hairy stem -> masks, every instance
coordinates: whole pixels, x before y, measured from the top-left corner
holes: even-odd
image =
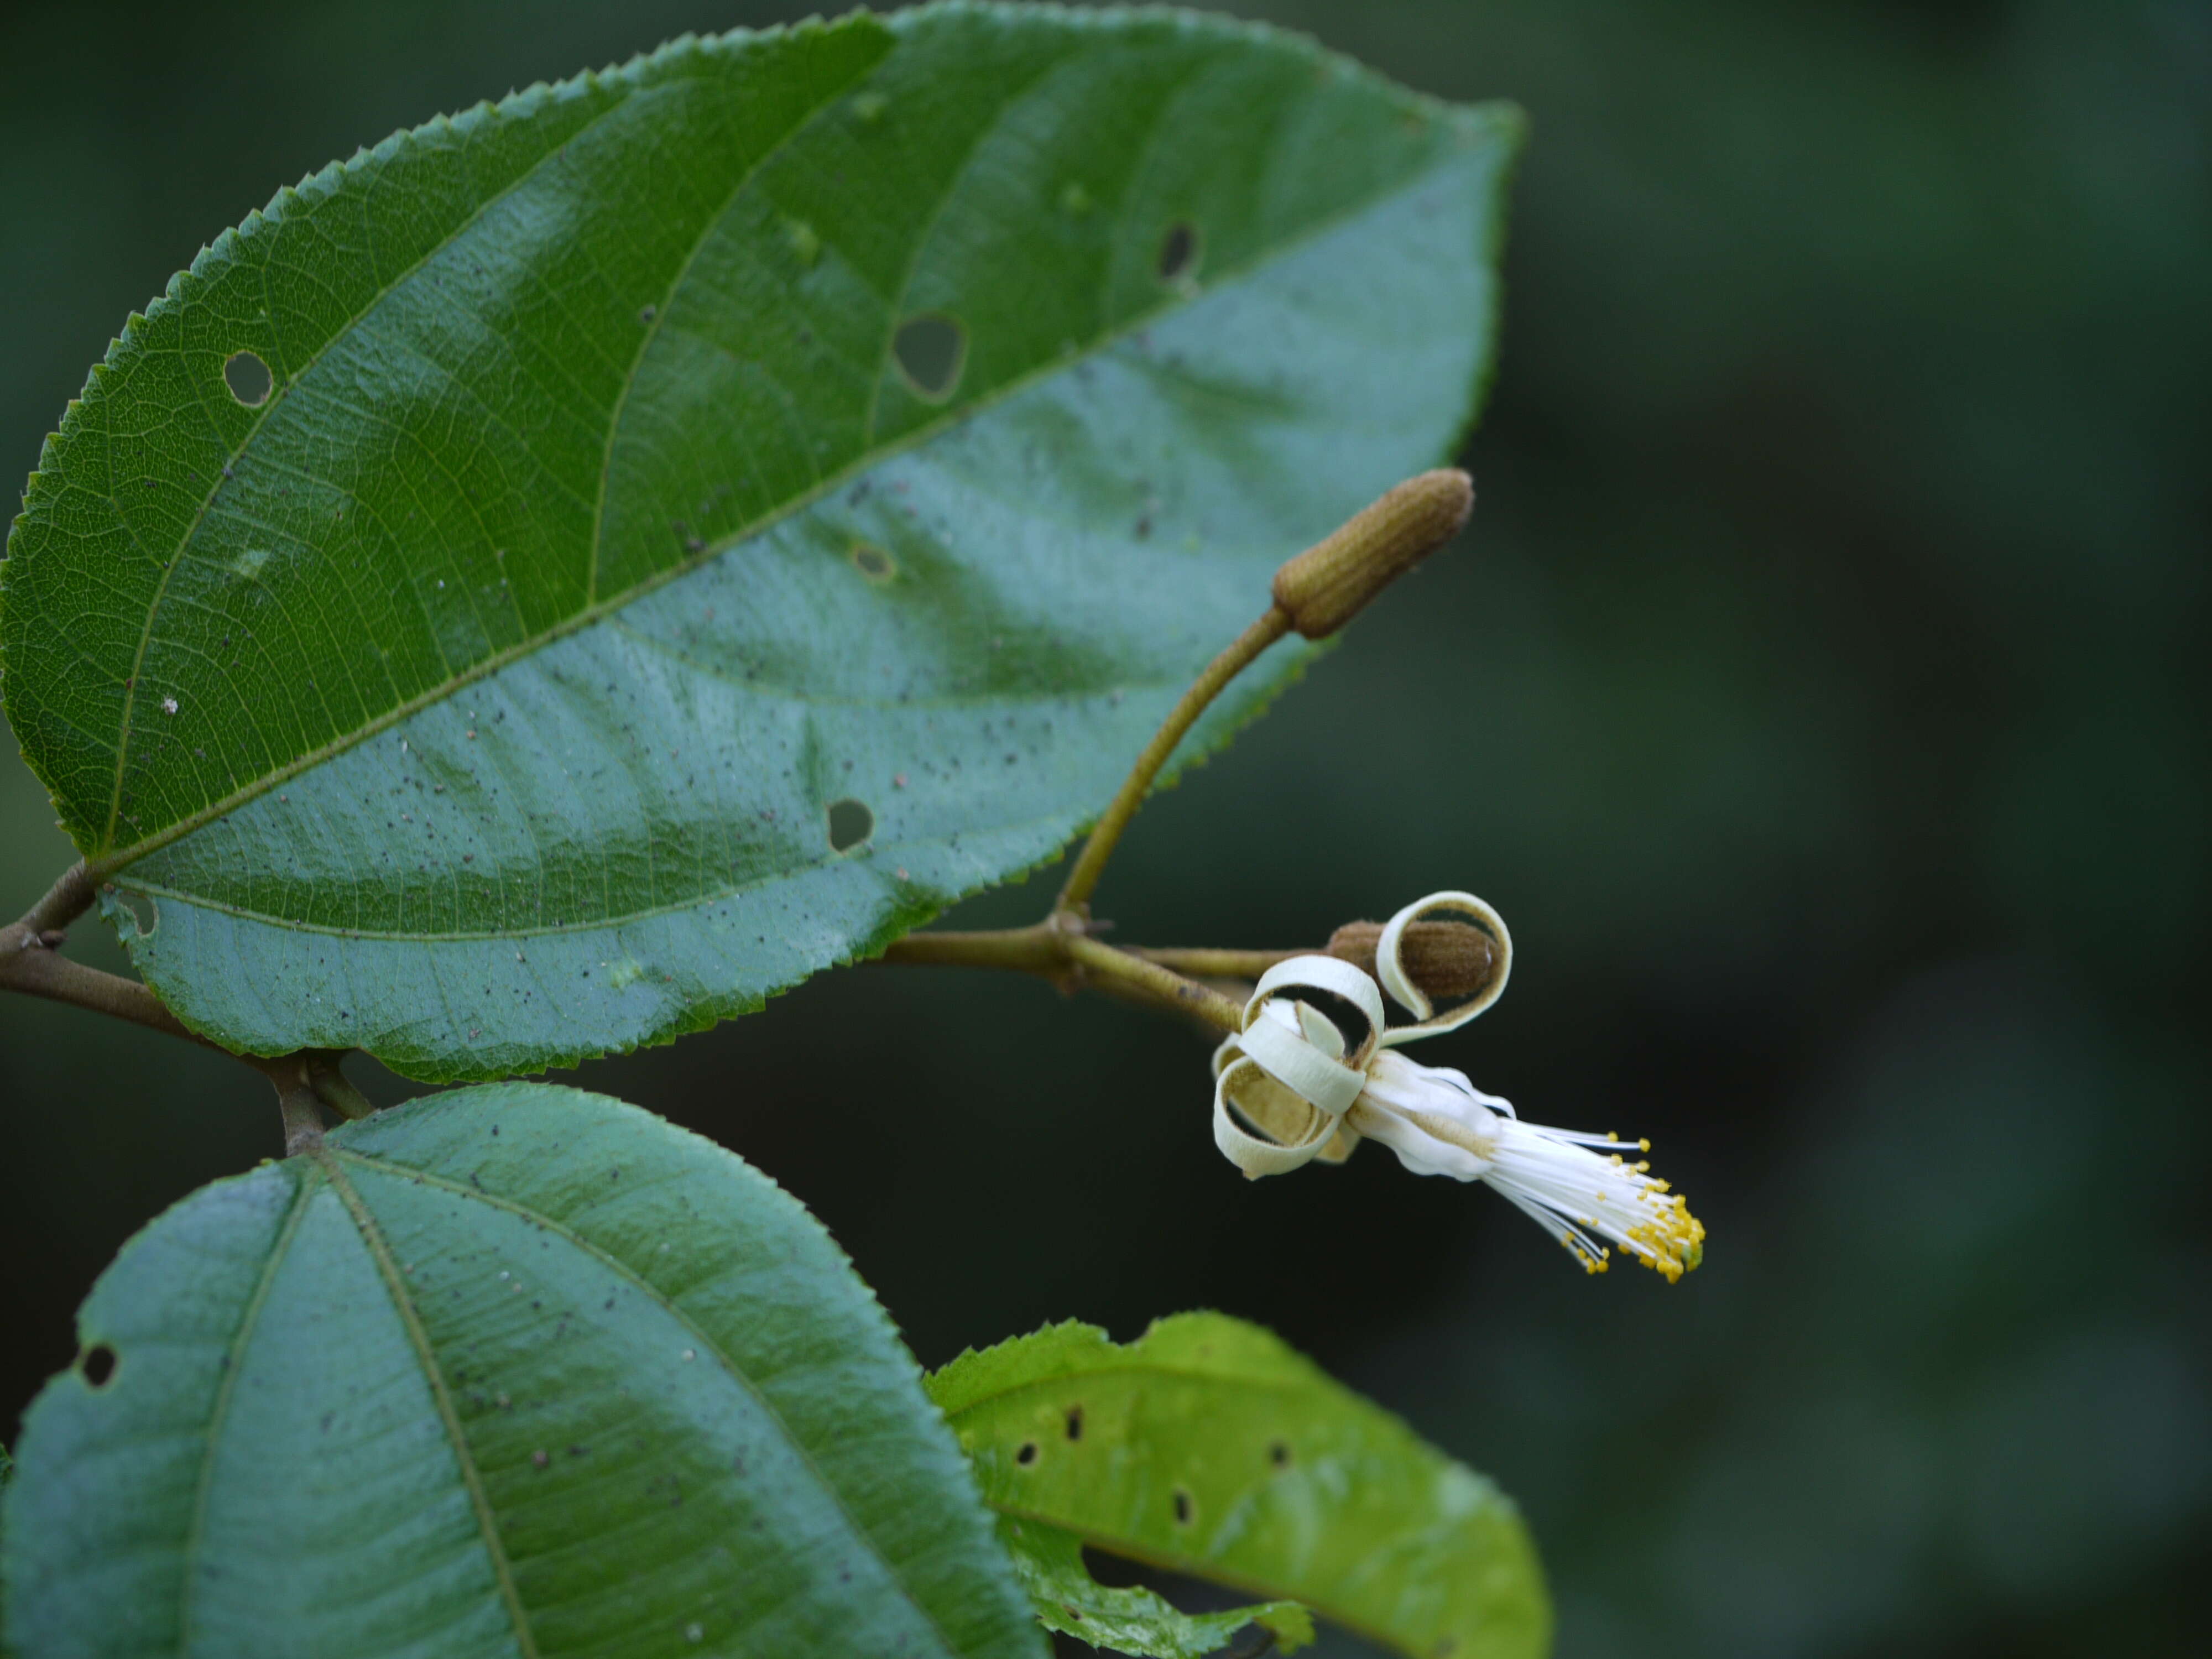
[[[284,1135],[285,1152],[288,1158],[313,1152],[321,1146],[325,1134],[321,1098],[316,1085],[316,1062],[308,1051],[265,1063],[265,1071],[276,1091]]]
[[[1194,1014],[1224,1031],[1232,1033],[1243,1030],[1243,1007],[1238,1002],[1153,962],[1147,961],[1088,936],[1070,935],[1066,946],[1070,957],[1091,975],[1139,993],[1164,1006]]]
[[[1218,654],[1183,695],[1143,750],[1077,858],[1055,903],[1055,910],[1084,913],[1110,855],[1158,774],[1189,728],[1226,685],[1291,629],[1291,617],[1279,606],[1273,606]]]
[[[1237,1002],[1155,962],[1091,938],[1071,912],[1055,912],[1052,917],[1027,927],[986,932],[920,933],[894,942],[881,958],[886,962],[992,968],[1031,973],[1067,991],[1087,987],[1194,1016],[1207,1024],[1231,1032],[1242,1028],[1242,1009]]]
[[[1320,946],[1270,950],[1218,949],[1200,947],[1151,947],[1125,946],[1129,955],[1194,978],[1255,980],[1281,962],[1300,956],[1328,953]]]

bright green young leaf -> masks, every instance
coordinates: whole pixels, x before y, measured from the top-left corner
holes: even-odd
[[[1041,1622],[1048,1628],[1123,1654],[1156,1659],[1205,1659],[1224,1649],[1244,1626],[1255,1624],[1273,1634],[1277,1650],[1288,1655],[1311,1642],[1312,1625],[1310,1613],[1295,1602],[1278,1601],[1207,1613],[1185,1614],[1149,1589],[1106,1587],[1097,1583],[1082,1559],[1083,1540],[1075,1534],[1037,1522],[1002,1515],[998,1530]]]
[[[1418,98],[1296,37],[1196,15],[953,5],[697,41],[401,134],[308,179],[215,242],[115,343],[46,447],[9,541],[0,628],[8,714],[149,983],[191,1024],[234,1047],[359,1046],[416,1077],[490,1077],[664,1038],[741,1011],[823,966],[874,951],[961,895],[1045,860],[1103,806],[1130,759],[1196,669],[1262,609],[1274,565],[1455,442],[1490,360],[1501,207],[1518,116]],[[1219,744],[1304,659],[1285,644],[1190,738],[1184,763]]]
[[[1345,1389],[1259,1327],[1202,1312],[1160,1320],[1136,1342],[1116,1346],[1096,1328],[1069,1322],[960,1358],[931,1377],[929,1387],[974,1461],[987,1502],[1007,1515],[1063,1528],[1102,1548],[1262,1595],[1285,1597],[1416,1659],[1535,1659],[1549,1650],[1551,1614],[1535,1553],[1516,1510],[1488,1482],[1425,1443],[1395,1417]]]
[[[5,1650],[27,1656],[204,1656],[206,1659],[462,1659],[463,1656],[892,1655],[1040,1659],[1046,1650],[963,1462],[888,1320],[821,1227],[776,1186],[731,1155],[635,1108],[571,1090],[509,1083],[464,1091],[376,1115],[331,1134],[325,1148],[201,1190],[128,1245],[79,1315],[85,1358],[52,1381],[27,1415],[4,1527]]]

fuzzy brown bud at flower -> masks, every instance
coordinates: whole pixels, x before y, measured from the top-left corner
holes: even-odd
[[[1283,564],[1273,580],[1273,599],[1300,635],[1316,641],[1337,632],[1395,579],[1452,538],[1467,521],[1474,499],[1472,480],[1467,473],[1452,468],[1423,473],[1392,489],[1321,542]]]
[[[1497,950],[1492,940],[1480,929],[1450,921],[1416,921],[1408,924],[1403,939],[1403,962],[1409,977],[1434,1000],[1454,1002],[1475,995],[1486,986],[1494,970]],[[1339,927],[1329,938],[1327,954],[1351,963],[1371,975],[1376,974],[1376,955],[1383,925],[1370,921],[1355,921]]]

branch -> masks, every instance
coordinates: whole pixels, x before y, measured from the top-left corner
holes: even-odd
[[[84,866],[81,863],[68,870],[22,918],[0,931],[0,988],[77,1006],[195,1042],[206,1042],[188,1029],[141,982],[87,967],[58,954],[69,927],[90,908],[95,894]]]
[[[1068,992],[1087,987],[1195,1017],[1205,1024],[1231,1033],[1242,1028],[1240,1004],[1157,963],[1091,937],[1082,919],[1072,911],[1057,910],[1042,921],[1023,928],[981,932],[919,933],[892,942],[880,959],[887,963],[985,967],[1031,973]]]
[[[0,988],[90,1010],[190,1042],[239,1060],[271,1080],[284,1103],[289,1144],[295,1112],[292,1094],[301,1088],[349,1118],[364,1115],[368,1105],[337,1070],[341,1050],[310,1049],[280,1056],[259,1056],[230,1050],[186,1027],[143,983],[87,966],[60,955],[68,927],[90,908],[95,895],[93,882],[82,862],[67,872],[21,919],[0,929]]]

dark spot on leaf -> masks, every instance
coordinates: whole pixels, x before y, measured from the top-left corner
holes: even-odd
[[[1173,1501],[1175,1518],[1177,1525],[1186,1525],[1190,1522],[1193,1512],[1193,1504],[1189,1493],[1179,1488],[1174,1492]]]
[[[829,842],[835,852],[843,853],[865,842],[872,832],[874,821],[872,811],[865,803],[848,798],[831,803],[827,810]]]
[[[1084,1408],[1079,1404],[1071,1407],[1066,1415],[1066,1437],[1071,1441],[1080,1440],[1084,1425]]]
[[[951,397],[957,383],[964,361],[966,337],[963,325],[950,317],[927,313],[909,319],[899,327],[893,342],[893,356],[902,374],[918,394],[927,401],[940,402]]]
[[[1016,1462],[1024,1467],[1033,1464],[1036,1460],[1039,1449],[1036,1442],[1024,1442],[1016,1453]]]
[[[222,374],[228,391],[238,403],[247,407],[259,407],[268,400],[273,389],[273,375],[265,361],[252,350],[240,350],[225,361]]]
[[[1269,1457],[1272,1463],[1279,1468],[1287,1467],[1291,1460],[1291,1451],[1286,1443],[1279,1440],[1271,1443],[1269,1449]]]
[[[94,1389],[105,1388],[112,1378],[118,1366],[118,1356],[112,1347],[105,1343],[98,1343],[84,1351],[79,1360],[79,1369],[88,1383]]]
[[[856,544],[850,551],[851,561],[864,577],[873,583],[886,582],[896,574],[896,567],[890,556],[882,549],[867,544]]]
[[[1164,283],[1174,284],[1194,276],[1200,253],[1200,239],[1195,227],[1187,222],[1178,222],[1170,227],[1163,240],[1158,260],[1158,275]]]

